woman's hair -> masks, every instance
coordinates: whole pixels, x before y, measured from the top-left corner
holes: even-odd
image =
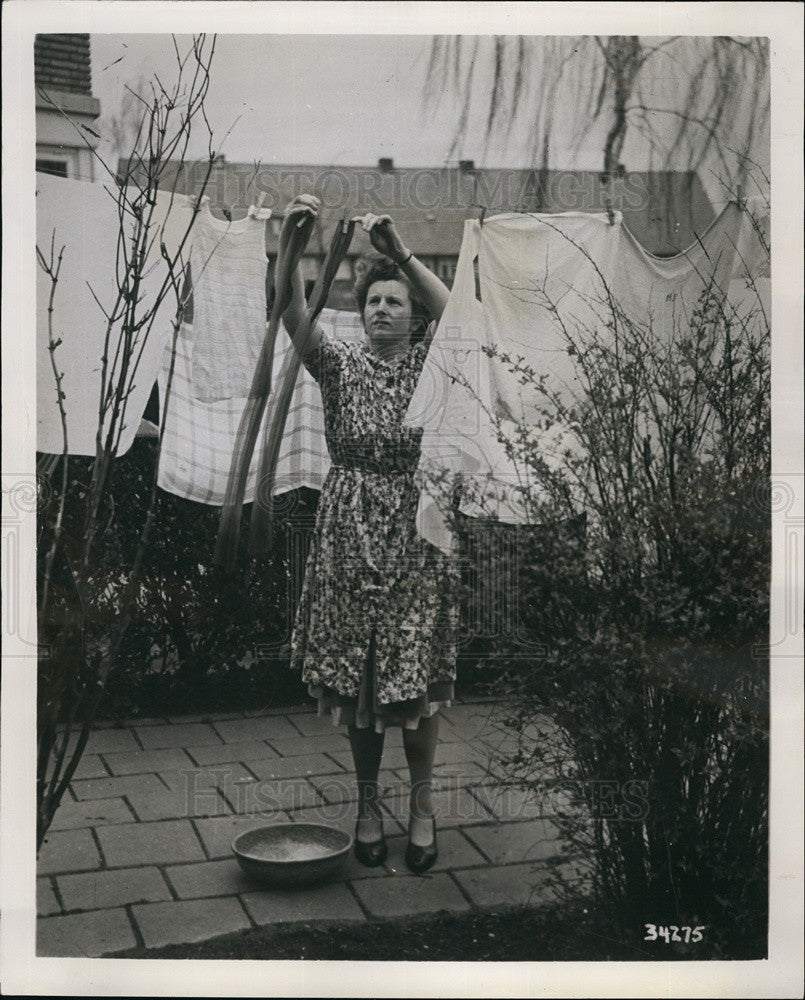
[[[412,322],[411,345],[418,343],[424,338],[431,317],[408,278],[396,264],[384,255],[366,255],[356,263],[357,276],[354,285],[354,291],[362,317],[364,313],[369,289],[374,282],[396,280],[407,286],[412,308]]]

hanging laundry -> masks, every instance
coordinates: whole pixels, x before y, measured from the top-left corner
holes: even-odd
[[[161,243],[172,261],[180,254],[179,265],[189,262],[195,222],[195,200],[184,194],[165,190],[157,190],[156,200],[151,216],[151,228],[154,234],[150,239],[148,250],[148,259],[149,263],[159,259],[161,255]]]
[[[417,517],[418,531],[426,540],[448,554],[454,542],[447,522],[452,483],[461,484],[459,511],[471,517],[485,517],[509,524],[523,524],[528,520],[523,500],[523,489],[533,496],[539,488],[525,467],[507,452],[505,441],[516,438],[515,424],[501,416],[494,402],[493,363],[486,350],[488,346],[483,306],[476,296],[474,265],[478,252],[480,231],[477,222],[467,221],[451,294],[438,326],[404,423],[423,428],[419,472],[420,493]]]
[[[101,372],[107,321],[100,306],[110,314],[116,299],[116,249],[120,227],[116,200],[102,185],[36,173],[36,243],[48,261],[53,234],[56,256],[63,245],[65,249],[53,305],[53,339],[62,339],[54,354],[57,370],[64,373],[63,384],[69,454],[94,455],[100,411]],[[59,455],[63,450],[63,433],[48,342],[48,304],[51,287],[49,278],[37,264],[36,305],[37,350],[37,451]],[[116,454],[125,455],[133,442],[161,363],[175,301],[171,295],[165,297],[147,338],[141,330],[133,356],[139,357],[131,391],[126,402]],[[165,273],[162,265],[148,268],[140,289],[139,315],[154,302]],[[116,352],[120,334],[119,322],[112,330],[109,353],[110,378],[116,381],[121,373],[122,352]],[[108,413],[103,428],[110,427]]]
[[[444,511],[444,490],[426,488],[445,475],[471,485],[458,509],[471,516],[489,516],[506,523],[528,523],[524,495],[540,498],[539,484],[529,480],[528,465],[515,457],[520,447],[537,447],[546,466],[560,468],[568,453],[579,456],[581,447],[571,428],[545,418],[545,394],[533,386],[541,380],[545,390],[568,404],[581,388],[571,343],[591,330],[605,333],[610,313],[608,293],[626,315],[661,338],[688,319],[703,288],[713,279],[725,291],[733,288],[739,274],[753,282],[763,296],[764,280],[750,273],[762,268],[763,254],[753,241],[751,217],[731,204],[687,252],[665,260],[648,255],[622,225],[618,213],[612,225],[606,217],[569,213],[557,216],[508,215],[466,223],[455,281],[406,417],[406,425],[424,427],[420,473],[424,485],[418,511],[418,529],[427,540],[448,552],[451,542]],[[728,308],[735,309],[735,291],[728,291]],[[581,502],[579,490],[569,500]],[[511,370],[515,361],[524,375]]]
[[[621,231],[621,213],[615,213],[612,225],[607,216],[572,212],[552,215],[508,214],[487,219],[479,233],[478,266],[487,345],[509,356],[510,363],[497,362],[492,366],[494,394],[507,419],[531,423],[540,417],[533,388],[523,384],[513,366],[522,357],[521,364],[538,378],[549,372],[553,390],[569,395],[578,387],[576,367],[568,350],[570,340],[581,330],[599,326],[605,283],[610,281],[617,256]]]
[[[747,198],[744,203],[746,209],[739,234],[735,266],[728,290],[728,299],[738,324],[745,324],[750,331],[764,335],[771,322],[770,228],[769,205],[763,198]]]
[[[206,403],[247,395],[263,342],[266,322],[266,280],[265,221],[270,213],[266,210],[252,210],[242,219],[231,222],[215,218],[210,211],[209,198],[204,197],[194,226],[191,259],[193,281],[194,335],[192,361],[192,383],[195,396]]]
[[[195,398],[192,384],[193,326],[185,324],[180,329],[167,415],[164,406],[170,362],[171,344],[166,347],[158,381],[161,411],[164,431],[158,476],[158,487],[183,498],[215,506],[223,504],[239,425],[248,399],[241,397],[206,403]],[[318,385],[304,368],[297,380],[281,445],[273,496],[302,486],[320,490],[330,466],[324,435],[322,403]],[[331,335],[345,339],[360,338],[362,333],[359,315],[326,309],[318,321]],[[275,344],[274,369],[279,370],[292,346],[289,336],[282,328]],[[244,503],[251,503],[255,496],[259,456],[256,452],[247,477]]]
[[[689,327],[692,315],[705,288],[726,292],[733,278],[745,269],[745,254],[749,244],[750,220],[737,204],[730,203],[690,248],[670,258],[659,258],[646,252],[626,228],[622,229],[616,264],[612,271],[611,287],[614,300],[630,321],[666,342]]]

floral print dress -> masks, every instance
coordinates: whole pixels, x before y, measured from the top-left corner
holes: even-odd
[[[414,522],[419,497],[414,475],[419,459],[422,430],[401,425],[428,351],[421,343],[393,363],[382,359],[366,344],[342,341],[323,333],[318,350],[305,362],[321,388],[327,445],[333,464],[323,486],[291,643],[291,668],[299,669],[311,695],[318,699],[320,716],[330,712],[334,724],[353,724],[382,731],[389,725],[412,727],[452,700],[455,681],[458,574],[453,562],[419,536]]]

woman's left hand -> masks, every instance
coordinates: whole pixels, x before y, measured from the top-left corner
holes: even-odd
[[[379,252],[385,255],[398,264],[409,257],[409,251],[402,242],[391,217],[387,215],[376,215],[369,213],[363,217],[361,224],[363,228],[369,235],[373,247]]]

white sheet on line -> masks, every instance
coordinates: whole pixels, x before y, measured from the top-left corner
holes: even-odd
[[[568,338],[578,338],[587,328],[600,330],[607,317],[605,286],[629,316],[648,327],[660,339],[690,312],[706,283],[712,279],[728,289],[731,306],[745,310],[758,296],[737,293],[753,282],[762,291],[764,279],[756,277],[764,260],[749,215],[732,204],[723,211],[692,249],[666,260],[648,255],[622,226],[619,214],[613,226],[606,217],[568,213],[558,216],[504,215],[487,219],[483,227],[473,219],[466,223],[455,281],[406,417],[406,423],[425,428],[420,472],[426,482],[434,476],[460,474],[494,498],[482,508],[465,501],[459,509],[473,517],[484,513],[506,523],[527,523],[527,513],[519,500],[518,485],[538,492],[536,484],[523,482],[527,470],[513,461],[498,438],[496,423],[511,442],[519,424],[538,445],[547,464],[561,463],[563,454],[580,448],[570,427],[544,426],[543,398],[512,373],[510,363],[488,355],[496,351],[515,359],[567,402],[578,389],[577,366],[568,350]],[[426,487],[419,498],[418,525],[421,535],[447,552],[452,544],[443,513]],[[478,282],[472,264],[478,258]]]
[[[116,248],[119,224],[116,202],[103,185],[36,173],[36,243],[48,260],[53,233],[56,254],[65,247],[53,311],[53,338],[63,340],[54,352],[58,372],[64,372],[63,386],[69,454],[95,455],[99,413],[102,355],[107,322],[92,293],[96,294],[107,313],[111,312],[117,295],[115,278]],[[48,304],[51,281],[37,264],[36,311],[37,335],[37,451],[59,455],[64,450],[63,433],[48,343]],[[132,444],[159,369],[175,305],[172,294],[166,297],[147,338],[141,340],[135,354],[140,354],[130,396],[127,401],[117,455],[124,455]],[[152,302],[167,270],[162,262],[155,260],[141,285],[143,303]],[[112,369],[120,329],[118,323],[110,342],[109,365]],[[119,359],[113,373],[121,371]]]

